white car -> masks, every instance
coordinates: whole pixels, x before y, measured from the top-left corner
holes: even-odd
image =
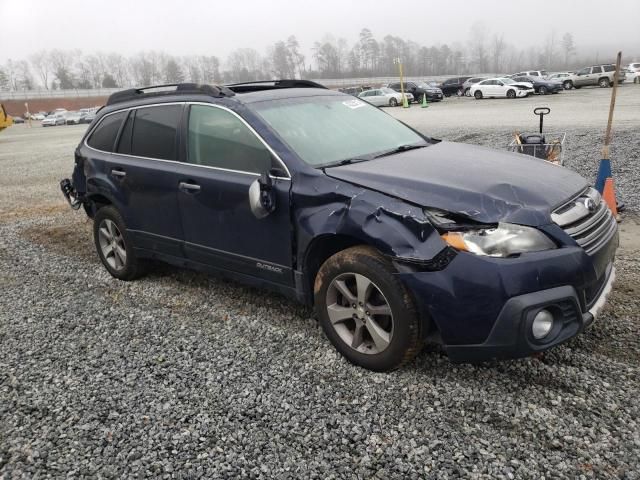
[[[363,91],[357,96],[361,99],[375,106],[397,106],[402,104],[402,94],[387,87],[382,87],[382,88]],[[414,98],[411,93],[405,93],[408,103],[412,102]]]
[[[517,82],[509,78],[501,78],[491,78],[472,85],[469,91],[472,96],[479,100],[483,98],[500,97],[512,98],[521,97],[526,97],[535,92],[532,84],[527,82]]]
[[[46,116],[42,113],[34,113],[36,114],[31,114],[31,119],[34,120],[39,121],[44,120]]]
[[[62,113],[56,113],[46,117],[41,123],[42,127],[50,126],[65,125],[66,123],[66,119],[64,114]]]
[[[636,62],[632,63],[631,63],[626,67],[627,69],[627,80],[637,84],[640,83],[640,63]]]

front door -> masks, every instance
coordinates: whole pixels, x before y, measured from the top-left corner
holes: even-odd
[[[185,251],[188,258],[196,262],[254,277],[273,283],[288,286],[293,286],[291,228],[289,210],[289,193],[291,182],[284,168],[253,130],[239,116],[227,109],[213,105],[193,104],[185,113],[186,161],[179,166],[178,199],[185,239]],[[269,171],[278,166],[281,171],[272,177],[276,196],[276,209],[265,218],[257,219],[250,210],[248,193],[250,185],[262,174]]]

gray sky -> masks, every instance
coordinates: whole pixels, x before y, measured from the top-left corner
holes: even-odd
[[[35,51],[54,48],[79,49],[86,53],[115,51],[127,55],[144,50],[162,50],[174,55],[213,54],[224,60],[233,49],[249,46],[264,54],[266,46],[294,34],[309,57],[313,42],[322,38],[326,33],[346,38],[351,46],[364,26],[370,28],[378,40],[388,33],[426,45],[466,43],[471,24],[482,20],[492,33],[504,33],[506,41],[520,47],[542,45],[545,36],[554,28],[560,37],[566,32],[572,32],[577,48],[599,49],[601,56],[613,56],[616,49],[621,48],[640,53],[640,0],[544,0],[517,2],[506,0],[488,0],[457,2],[424,0],[420,2],[378,2],[370,0],[324,0],[317,2],[282,0],[207,1],[203,0],[0,0],[0,61],[24,58]],[[464,6],[454,11],[455,4]],[[409,9],[413,3],[421,7]]]

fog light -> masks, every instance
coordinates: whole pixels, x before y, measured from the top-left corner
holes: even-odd
[[[540,310],[535,316],[532,325],[532,334],[535,339],[540,340],[547,336],[552,329],[554,321],[553,315],[547,310]]]

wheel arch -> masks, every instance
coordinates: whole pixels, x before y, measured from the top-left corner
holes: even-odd
[[[310,305],[313,305],[313,290],[315,279],[320,268],[327,259],[339,252],[351,247],[362,245],[370,246],[376,248],[359,238],[353,236],[342,234],[321,234],[313,239],[306,248],[302,267],[304,287],[304,302]]]

